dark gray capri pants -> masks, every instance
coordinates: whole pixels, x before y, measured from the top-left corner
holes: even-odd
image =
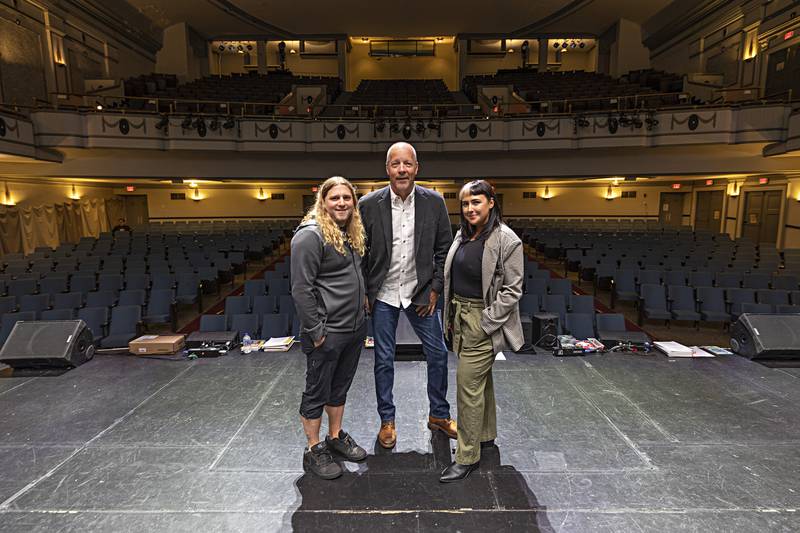
[[[307,358],[306,385],[300,405],[300,415],[307,419],[319,419],[325,406],[341,406],[345,404],[347,395],[357,368],[366,334],[366,321],[356,331],[347,333],[329,332],[323,344],[315,349],[312,341],[306,337],[302,338],[303,348]]]

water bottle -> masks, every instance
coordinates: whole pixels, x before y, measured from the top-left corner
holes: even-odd
[[[251,350],[251,338],[249,334],[250,333],[245,333],[242,339],[242,353],[247,354],[249,354]]]

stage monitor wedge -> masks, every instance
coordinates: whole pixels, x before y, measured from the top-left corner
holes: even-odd
[[[732,351],[740,355],[753,359],[800,359],[800,315],[758,314],[752,314],[744,313],[730,328]]]
[[[0,361],[14,368],[48,368],[57,367],[64,368],[75,367],[92,359],[95,349],[91,332],[82,320],[67,320],[63,321],[20,321],[16,323],[0,352]]]

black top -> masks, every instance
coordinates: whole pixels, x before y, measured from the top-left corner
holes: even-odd
[[[463,241],[455,253],[452,268],[453,290],[454,294],[465,298],[471,298],[482,299],[482,260],[485,239],[478,239],[473,241]]]

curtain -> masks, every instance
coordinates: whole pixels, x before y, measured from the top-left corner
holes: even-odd
[[[89,236],[97,238],[101,232],[108,231],[108,221],[106,217],[105,204],[102,199],[93,198],[80,201],[81,229],[80,236]]]
[[[23,252],[27,255],[40,246],[58,247],[62,243],[76,243],[84,236],[99,237],[100,233],[110,231],[118,219],[125,217],[124,200],[116,198],[112,199],[93,198],[57,204],[20,208],[16,206],[0,206],[0,254]]]
[[[0,206],[0,250],[3,254],[12,253],[23,252],[19,210],[17,207],[13,206],[8,207],[4,206]]]
[[[68,242],[67,233],[67,223],[66,204],[61,203],[59,204],[54,204],[55,215],[58,232],[59,242],[60,243]]]
[[[120,219],[125,219],[126,215],[125,204],[123,198],[105,198],[105,204],[107,219],[110,228],[114,227]]]
[[[66,242],[74,244],[78,242],[82,234],[81,207],[79,202],[75,201],[64,204],[65,210],[65,226]]]
[[[32,253],[37,246],[47,246],[51,248],[56,248],[60,243],[56,218],[55,208],[52,204],[20,209],[21,230],[22,242],[25,255],[26,254]]]

